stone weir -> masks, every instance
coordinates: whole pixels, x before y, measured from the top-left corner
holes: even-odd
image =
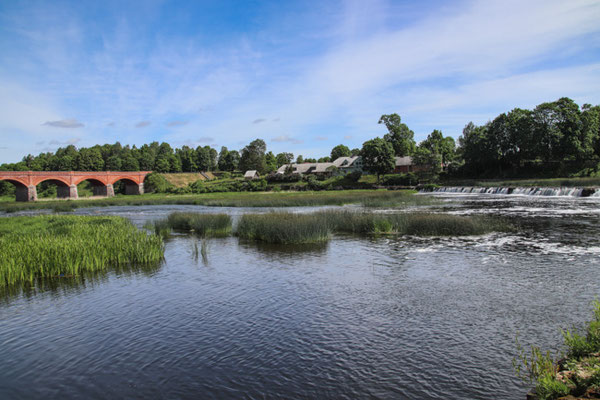
[[[485,194],[508,195],[535,196],[546,196],[589,197],[600,197],[600,189],[591,187],[582,188],[570,187],[469,187],[458,186],[454,187],[441,187],[430,190],[422,190],[422,192],[447,193],[472,194]]]

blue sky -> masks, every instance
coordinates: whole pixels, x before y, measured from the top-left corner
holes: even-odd
[[[0,163],[18,161],[27,154],[53,150],[70,143],[83,147],[105,143],[140,144],[164,140],[176,147],[206,145],[239,149],[257,137],[264,139],[269,150],[318,157],[328,155],[332,147],[342,142],[352,148],[386,131],[377,121],[382,114],[397,112],[421,141],[435,128],[457,139],[467,121],[480,124],[515,107],[530,108],[566,95],[579,103],[600,104],[600,2],[587,0],[381,1],[376,0],[336,1],[27,1],[0,2]]]

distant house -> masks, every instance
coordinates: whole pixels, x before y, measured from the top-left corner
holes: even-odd
[[[357,171],[361,171],[361,173],[363,169],[362,158],[361,156],[355,156],[351,157],[340,157],[333,161],[333,163],[336,167],[340,169],[340,171],[344,173],[348,173]]]
[[[362,159],[358,156],[356,157],[340,157],[333,162],[313,163],[291,164],[287,164],[280,167],[277,171],[278,174],[284,174],[287,172],[304,175],[309,174],[313,174],[321,176],[330,176],[337,173],[347,173],[362,169]]]
[[[245,172],[244,179],[249,180],[251,180],[258,179],[260,176],[257,170],[249,170]]]
[[[403,157],[395,157],[395,166],[394,173],[398,173],[419,172],[428,170],[428,167],[423,165],[416,165],[412,157],[410,156],[405,156]]]

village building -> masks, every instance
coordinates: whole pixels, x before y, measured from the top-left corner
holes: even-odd
[[[244,179],[249,180],[251,180],[258,179],[260,176],[257,170],[249,170],[245,172]]]
[[[305,175],[308,174],[313,174],[319,176],[328,176],[340,174],[344,174],[356,171],[362,171],[362,161],[360,156],[356,156],[354,157],[340,157],[332,162],[291,164],[287,164],[280,167],[277,171],[278,174],[284,174],[288,173]]]

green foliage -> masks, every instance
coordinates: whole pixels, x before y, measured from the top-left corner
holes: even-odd
[[[405,174],[396,174],[387,176],[382,180],[382,184],[386,186],[410,186],[418,184],[418,179],[414,173],[410,172]]]
[[[269,243],[288,244],[316,243],[329,240],[329,233],[328,228],[324,222],[317,215],[282,213],[270,213],[268,214],[246,214],[241,217],[236,230],[236,235],[241,238],[245,239],[261,241]]]
[[[169,191],[173,186],[164,176],[159,173],[154,172],[147,175],[144,182],[144,190],[149,193],[165,193]]]
[[[279,153],[276,155],[276,159],[277,165],[278,168],[284,165],[292,163],[293,159],[293,153],[284,152],[283,153]]]
[[[25,282],[33,282],[40,278],[51,278],[69,275],[74,276],[90,271],[105,270],[111,266],[134,263],[152,263],[160,261],[163,256],[163,243],[160,237],[140,231],[124,218],[118,217],[76,216],[50,216],[0,218],[0,287]]]
[[[528,352],[521,346],[517,336],[517,356],[513,360],[513,367],[518,377],[530,383],[535,382],[536,396],[540,399],[556,399],[563,396],[572,395],[579,395],[585,392],[588,387],[600,388],[600,359],[598,355],[600,350],[600,301],[596,300],[593,303],[594,318],[586,324],[584,336],[565,329],[562,333],[567,349],[566,358],[562,360],[560,365],[554,362],[553,358],[549,352],[544,353],[539,347],[533,345]],[[562,375],[559,379],[559,371],[566,371],[568,369],[568,374],[561,372]]]
[[[342,144],[341,144],[334,147],[331,152],[330,160],[333,161],[340,157],[348,157],[352,154],[351,153],[350,149],[346,146]]]
[[[369,171],[376,174],[378,182],[381,174],[391,173],[395,167],[394,149],[390,143],[380,138],[375,138],[364,143],[361,152],[364,168]]]
[[[239,165],[240,170],[244,171],[251,170],[257,170],[260,174],[264,173],[266,168],[265,155],[266,149],[266,145],[264,141],[260,139],[257,139],[253,141],[242,150]]]
[[[384,124],[388,130],[388,134],[384,135],[384,139],[391,144],[396,156],[409,156],[413,154],[415,150],[416,144],[414,140],[414,132],[409,129],[407,125],[401,122],[401,118],[398,114],[382,115],[378,123],[380,124]]]

